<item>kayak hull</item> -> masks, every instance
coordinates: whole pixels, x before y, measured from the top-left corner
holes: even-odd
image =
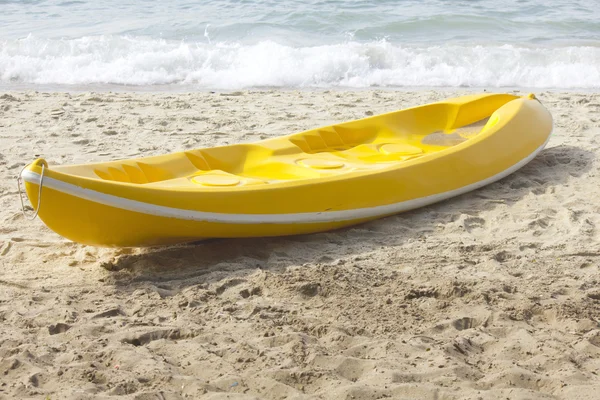
[[[40,180],[42,184],[39,216],[46,225],[59,234],[74,241],[91,245],[124,247],[153,246],[187,242],[208,238],[279,236],[326,231],[356,224],[431,204],[478,188],[509,175],[533,159],[546,144],[552,129],[552,117],[535,98],[506,95],[483,95],[459,98],[247,145],[236,145],[141,159],[62,167],[48,167],[42,159],[34,162],[23,171],[22,176],[30,203],[37,206]],[[457,129],[481,120],[486,122],[474,133],[457,137]],[[334,140],[326,135],[335,132]],[[459,143],[446,143],[459,138]]]

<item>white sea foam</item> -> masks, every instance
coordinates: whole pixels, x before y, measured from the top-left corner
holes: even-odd
[[[589,46],[570,47],[566,46],[468,45],[463,44],[427,46],[413,46],[394,44],[385,41],[365,42],[347,42],[338,44],[304,47],[294,47],[263,40],[255,44],[228,43],[224,42],[201,43],[121,36],[93,36],[67,40],[48,40],[30,36],[24,39],[0,41],[0,82],[5,85],[13,83],[38,84],[105,84],[138,85],[191,84],[200,88],[233,89],[256,87],[362,87],[383,86],[399,87],[406,86],[567,88],[600,88],[600,48]]]

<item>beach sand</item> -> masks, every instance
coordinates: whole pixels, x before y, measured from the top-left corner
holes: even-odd
[[[600,395],[600,271],[600,189],[599,182],[600,94],[539,92],[538,97],[554,115],[555,131],[546,149],[519,172],[484,188],[432,206],[339,231],[297,237],[207,241],[199,244],[157,249],[103,249],[74,244],[50,231],[40,220],[26,221],[21,214],[15,178],[24,164],[41,155],[52,165],[154,155],[198,147],[250,141],[408,107],[467,92],[433,91],[250,91],[226,93],[66,93],[2,92],[0,100],[0,398],[68,399],[111,398],[116,395],[132,399],[298,399],[305,398],[382,399],[597,399]]]

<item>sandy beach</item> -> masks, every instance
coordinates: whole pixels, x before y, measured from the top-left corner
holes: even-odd
[[[0,398],[63,399],[120,398],[135,399],[381,399],[597,399],[600,395],[600,189],[599,182],[600,94],[539,91],[535,94],[554,116],[555,130],[547,148],[522,170],[490,186],[432,206],[339,231],[296,237],[209,241],[192,245],[152,249],[107,249],[79,245],[57,236],[38,219],[28,222],[21,213],[15,179],[23,165],[40,156],[56,165],[155,155],[192,148],[257,140],[452,97],[467,91],[290,91],[193,92],[189,93],[81,92],[66,93],[0,92]]]

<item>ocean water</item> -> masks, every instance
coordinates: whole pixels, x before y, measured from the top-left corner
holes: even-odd
[[[170,0],[0,0],[0,88],[40,87],[45,85],[84,88],[120,85],[158,90],[181,87],[204,90],[277,87],[294,88],[442,87],[584,89],[600,89],[600,3],[595,0],[386,0],[372,1],[350,0]]]

